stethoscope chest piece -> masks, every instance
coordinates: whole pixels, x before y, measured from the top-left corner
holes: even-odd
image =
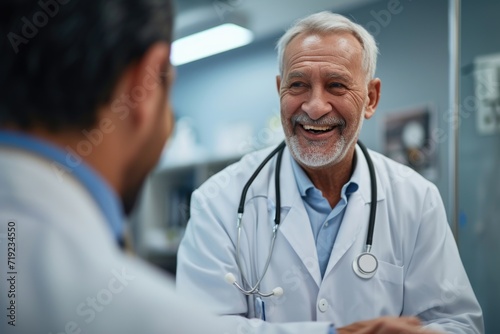
[[[361,278],[368,279],[374,276],[378,267],[378,261],[376,257],[372,254],[368,252],[362,252],[353,262],[353,269],[356,274]]]

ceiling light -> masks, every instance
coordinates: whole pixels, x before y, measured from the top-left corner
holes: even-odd
[[[180,65],[207,57],[249,44],[253,39],[253,35],[251,31],[235,24],[228,23],[197,33],[181,38],[173,42],[172,48],[171,61],[174,66]]]

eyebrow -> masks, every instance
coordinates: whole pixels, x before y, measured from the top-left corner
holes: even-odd
[[[298,71],[293,71],[295,72],[291,72],[287,75],[287,79],[290,79],[288,80],[295,78],[302,78],[306,76],[304,72]]]
[[[337,73],[328,73],[324,75],[321,77],[328,79],[332,79],[339,80],[345,82],[351,82],[351,78],[350,77],[343,74]]]

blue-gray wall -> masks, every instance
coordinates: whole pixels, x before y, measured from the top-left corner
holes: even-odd
[[[210,152],[216,151],[217,138],[220,134],[231,131],[231,127],[244,123],[252,127],[256,133],[260,128],[267,127],[266,121],[274,115],[279,115],[279,103],[276,87],[277,62],[274,50],[275,37],[234,50],[195,62],[178,67],[177,72],[178,79],[174,87],[174,113],[180,117],[187,116],[192,117],[198,141]]]
[[[500,333],[500,323],[498,319],[500,303],[500,201],[500,134],[482,135],[477,129],[474,99],[474,69],[472,65],[475,57],[500,52],[500,41],[498,34],[500,27],[498,16],[500,12],[500,2],[487,0],[462,0],[462,16],[461,61],[462,65],[461,88],[462,114],[460,126],[459,185],[459,205],[461,216],[461,224],[459,238],[460,251],[468,274],[484,312],[485,317],[486,333]]]

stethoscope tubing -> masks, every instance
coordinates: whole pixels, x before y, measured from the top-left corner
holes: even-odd
[[[232,282],[244,295],[258,295],[262,297],[269,297],[276,294],[275,292],[265,293],[259,291],[259,287],[269,267],[280,222],[281,210],[280,175],[282,156],[287,142],[283,141],[264,159],[251,176],[243,188],[238,208],[237,217],[236,263],[244,283],[251,288],[247,291],[235,281]],[[241,225],[247,193],[251,185],[260,172],[276,153],[278,155],[275,170],[275,185],[276,199],[274,225],[267,259],[262,274],[253,287],[246,278],[241,264],[240,253]],[[371,252],[375,222],[377,201],[377,188],[375,170],[374,166],[368,151],[364,144],[358,140],[358,144],[366,160],[368,165],[371,183],[371,201],[367,237],[365,247],[365,252],[361,253],[353,262],[353,268],[356,274],[362,278],[369,278],[373,276],[378,266],[378,262],[375,256],[369,252]],[[360,259],[367,255],[375,261],[375,269],[368,271],[364,271],[359,265]],[[282,289],[280,288],[282,295]]]
[[[369,223],[367,235],[366,246],[365,252],[370,252],[373,241],[373,237],[375,222],[377,202],[377,185],[374,165],[372,160],[366,147],[362,142],[358,140],[357,142],[365,157],[368,165],[371,183],[371,202],[369,218]]]
[[[283,152],[286,145],[284,140],[277,148],[270,153],[254,172],[245,185],[242,193],[238,210],[237,229],[237,253],[236,262],[239,270],[245,283],[252,288],[249,290],[245,290],[236,283],[235,285],[246,295],[257,294],[263,297],[268,297],[274,294],[272,293],[261,293],[258,288],[268,269],[272,255],[280,221],[281,210],[280,177],[275,177],[276,205],[273,232],[268,255],[263,272],[256,284],[252,287],[243,274],[243,272],[240,260],[240,249],[241,227],[241,221],[244,209],[244,206],[247,192],[256,177],[271,158],[277,153],[278,155],[275,170],[276,175],[280,175],[281,164]]]

